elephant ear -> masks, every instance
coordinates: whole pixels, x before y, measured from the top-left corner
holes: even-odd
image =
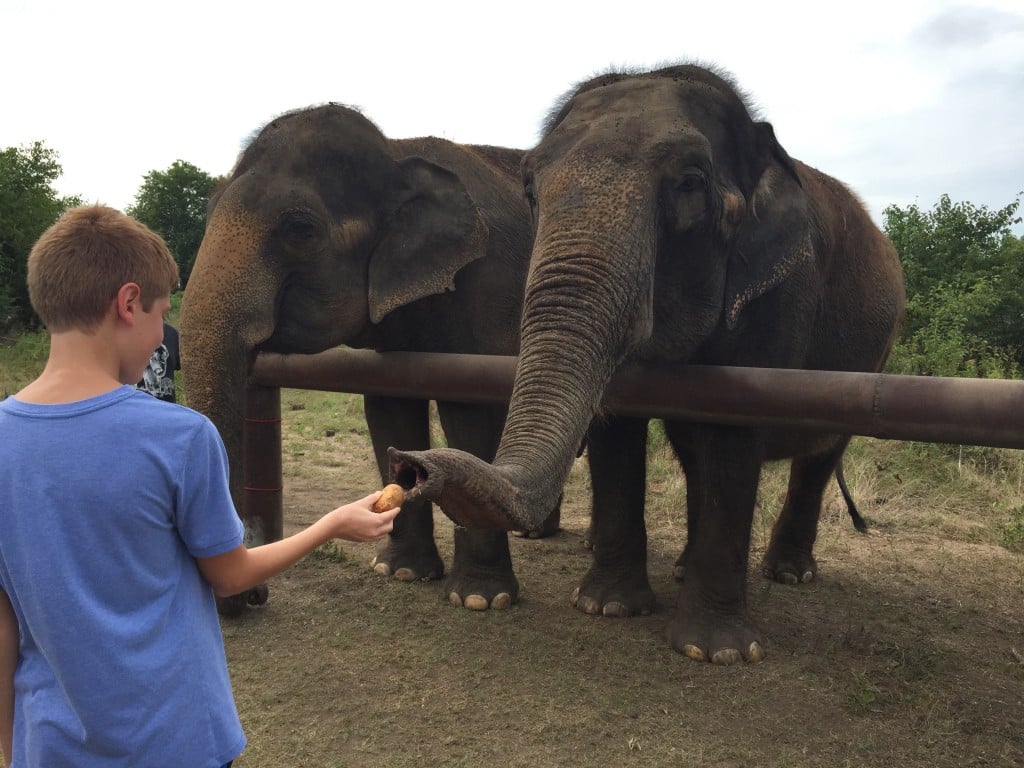
[[[762,123],[757,126],[770,157],[761,174],[749,202],[746,215],[737,227],[730,251],[727,272],[725,314],[727,328],[734,328],[743,309],[751,302],[782,283],[793,271],[814,259],[807,205],[807,198],[798,178],[795,165],[776,140],[770,124]]]
[[[385,233],[371,256],[368,275],[369,309],[372,322],[377,323],[391,311],[424,297],[454,289],[454,276],[462,267],[486,254],[488,230],[477,207],[457,175],[446,169],[419,157],[410,157],[399,163],[399,177],[390,205],[391,216],[385,227]]]

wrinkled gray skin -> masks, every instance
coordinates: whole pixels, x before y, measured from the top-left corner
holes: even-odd
[[[230,458],[233,495],[240,510],[243,392],[251,362],[258,351],[314,353],[342,344],[371,349],[508,355],[517,353],[522,298],[532,238],[532,221],[518,175],[522,151],[493,147],[460,145],[434,138],[389,140],[360,113],[337,104],[297,111],[269,122],[242,153],[233,172],[210,202],[206,232],[182,302],[180,330],[183,368],[190,405],[208,415],[220,430]],[[518,588],[504,531],[455,531],[455,555],[445,590],[452,600],[471,608],[506,607],[517,600]],[[434,542],[432,504],[421,498],[405,504],[388,542],[375,559],[375,570],[408,581],[443,578],[445,568]],[[430,448],[427,400],[365,397],[365,413],[383,481],[388,481],[387,447],[392,444]],[[449,444],[488,460],[494,456],[507,408],[439,402],[438,411]],[[249,544],[263,543],[265,536],[256,519],[246,520]],[[222,614],[240,612],[245,596],[220,601]],[[546,530],[558,528],[557,509]]]
[[[459,523],[484,527],[531,528],[562,488],[581,438],[587,433],[593,490],[593,565],[571,598],[578,609],[590,614],[624,616],[653,611],[656,599],[648,581],[644,511],[646,420],[608,417],[591,422],[610,376],[624,360],[855,371],[880,371],[894,338],[904,309],[904,284],[897,255],[852,193],[841,183],[789,157],[768,123],[757,121],[727,78],[699,66],[676,66],[652,72],[602,75],[583,84],[553,110],[541,142],[525,157],[522,174],[537,226],[524,309],[521,350],[509,415],[496,457],[491,464],[453,450],[391,452],[393,469]],[[818,572],[813,552],[823,493],[850,438],[787,430],[665,422],[665,430],[686,474],[688,542],[676,565],[683,584],[667,632],[672,647],[692,658],[726,664],[763,659],[765,639],[747,609],[747,573],[751,526],[761,466],[767,460],[792,457],[789,490],[761,567],[766,576],[788,584],[809,581]]]

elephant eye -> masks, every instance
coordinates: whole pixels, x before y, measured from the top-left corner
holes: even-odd
[[[705,220],[709,203],[706,176],[697,170],[688,170],[673,179],[667,181],[663,202],[666,222],[671,229],[678,232],[688,231]]]
[[[537,201],[532,177],[528,177],[524,182],[524,195],[532,210],[537,208]]]
[[[676,184],[676,191],[682,193],[689,193],[703,191],[704,187],[704,176],[698,173],[686,173]]]
[[[317,221],[307,214],[293,213],[285,218],[281,223],[278,230],[281,237],[295,243],[303,243],[313,239],[317,236],[319,229]]]

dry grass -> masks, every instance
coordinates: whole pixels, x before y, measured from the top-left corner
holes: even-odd
[[[1008,766],[1024,764],[1024,616],[1024,556],[1006,547],[1004,528],[1022,509],[1020,452],[953,449],[857,439],[849,452],[846,475],[873,530],[869,536],[854,532],[837,489],[828,498],[817,546],[822,575],[816,582],[796,588],[772,584],[751,573],[749,603],[769,639],[767,661],[754,667],[718,668],[691,662],[670,650],[663,636],[676,589],[670,570],[685,540],[684,479],[657,440],[650,467],[650,576],[661,607],[651,616],[619,620],[584,616],[570,606],[568,596],[590,564],[581,542],[587,525],[585,465],[579,461],[570,480],[583,499],[564,511],[562,534],[544,541],[512,539],[513,558],[522,587],[521,602],[508,612],[473,613],[450,606],[437,583],[405,584],[374,575],[368,567],[377,546],[337,543],[272,581],[270,602],[223,626],[236,692],[250,744],[237,766],[582,766],[635,765],[798,766]],[[286,528],[308,524],[316,515],[379,484],[366,435],[351,396],[285,392],[281,400],[305,405],[285,412]],[[783,466],[765,470],[751,562],[757,563],[786,485]],[[435,528],[443,557],[451,561],[450,523],[438,514]]]

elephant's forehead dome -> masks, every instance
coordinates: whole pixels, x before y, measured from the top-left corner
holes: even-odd
[[[591,88],[584,88],[573,97],[544,139],[562,133],[583,130],[590,140],[614,142],[620,152],[630,146],[637,147],[644,142],[675,141],[687,136],[704,136],[713,144],[720,140],[727,140],[732,131],[751,125],[750,113],[743,101],[730,91],[723,91],[720,82],[682,76],[650,76],[625,78]]]
[[[642,79],[621,81],[579,94],[574,100],[567,119],[571,121],[614,126],[616,134],[648,133],[660,129],[684,128],[699,114],[707,114],[720,97],[706,84],[690,81],[681,82],[669,79]]]

